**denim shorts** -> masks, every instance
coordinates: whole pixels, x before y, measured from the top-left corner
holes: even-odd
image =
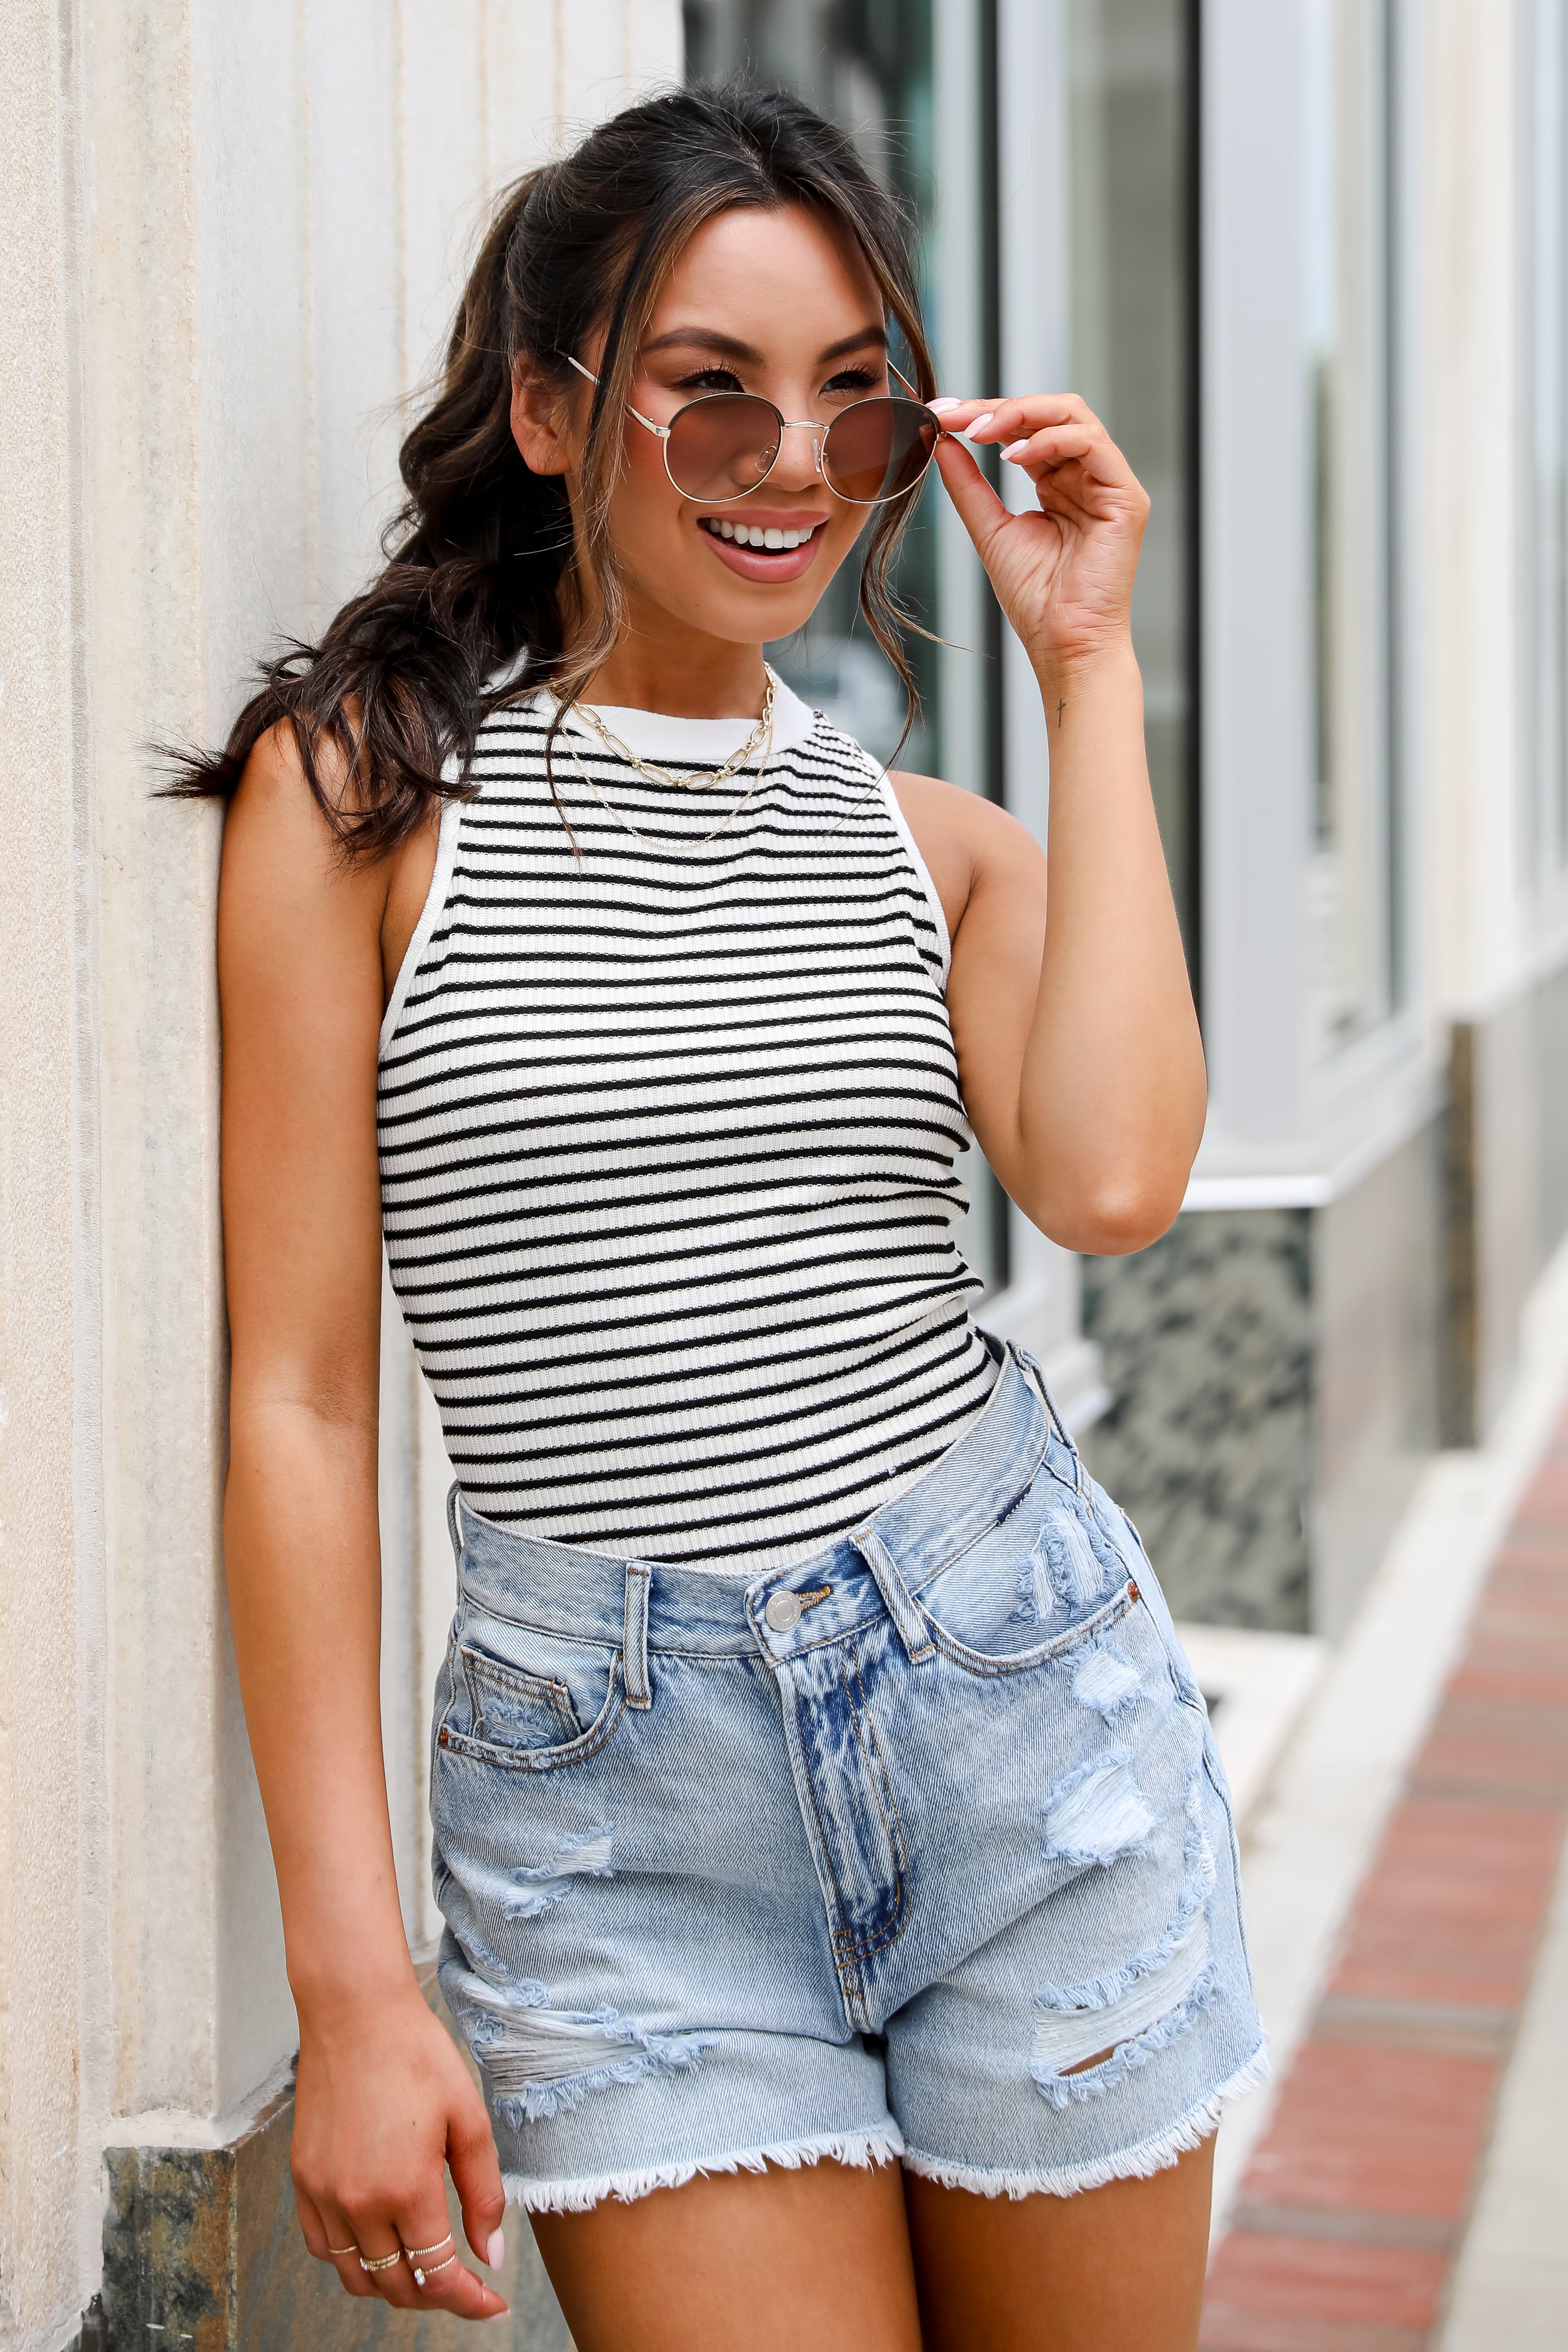
[[[459,1603],[437,1689],[433,1761],[435,1895],[445,1918],[439,1980],[481,2071],[509,2194],[533,2210],[580,2210],[723,2169],[894,2159],[940,2183],[988,2195],[1064,2194],[1168,2166],[1268,2071],[1245,1944],[1231,1806],[1203,1703],[1135,1530],[1086,1471],[1025,1353],[989,1339],[1001,1370],[980,1417],[916,1483],[813,1557],[748,1579],[610,1557],[503,1530],[453,1499]]]

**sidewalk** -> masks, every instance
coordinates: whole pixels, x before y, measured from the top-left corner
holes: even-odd
[[[1487,1571],[1456,1662],[1353,1903],[1332,1969],[1247,2168],[1211,2267],[1201,2343],[1207,2352],[1545,2352],[1568,2347],[1568,2231],[1562,2216],[1562,2149],[1568,2114],[1568,1894],[1553,1906],[1568,1826],[1568,1418],[1559,1401],[1556,1424]]]

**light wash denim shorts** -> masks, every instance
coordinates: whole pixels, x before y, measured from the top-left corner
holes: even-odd
[[[1223,2105],[1267,2073],[1244,1934],[1231,1805],[1202,1700],[1134,1529],[1084,1468],[1023,1351],[990,1339],[1002,1369],[981,1416],[915,1484],[812,1558],[747,1580],[613,1558],[499,1529],[454,1499],[460,1600],[437,1691],[433,1767],[435,1893],[446,1922],[439,1980],[481,2071],[509,2194],[531,2210],[580,2210],[723,2169],[898,2159],[937,2182],[985,2194],[1067,2193],[1166,2167],[1213,2129]]]

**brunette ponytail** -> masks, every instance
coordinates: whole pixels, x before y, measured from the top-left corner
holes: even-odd
[[[909,348],[921,398],[936,391],[903,215],[839,130],[791,95],[728,84],[679,90],[624,110],[591,131],[568,157],[517,179],[501,196],[458,308],[439,390],[399,453],[406,499],[383,535],[384,570],[338,614],[317,646],[294,642],[260,667],[260,690],[243,709],[222,752],[179,755],[168,791],[180,797],[228,797],[261,735],[282,721],[291,725],[308,783],[346,854],[381,855],[406,837],[438,800],[468,794],[465,777],[479,722],[491,708],[542,684],[568,702],[591,678],[619,638],[622,610],[608,528],[626,399],[642,329],[675,258],[700,224],[729,207],[808,204],[852,234]],[[580,465],[585,553],[597,587],[597,626],[571,637],[573,525],[564,482],[529,471],[510,432],[513,363],[520,354],[569,397],[580,387],[564,357],[606,329]],[[904,681],[913,719],[918,706],[888,572],[909,513],[903,500],[876,510],[863,561],[859,600],[869,627]],[[347,792],[329,788],[322,766],[351,780]],[[442,773],[455,752],[458,782]]]

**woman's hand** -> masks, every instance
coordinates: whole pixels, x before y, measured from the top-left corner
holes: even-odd
[[[413,1985],[405,1995],[352,2004],[330,2022],[314,2021],[303,2011],[291,2166],[302,2230],[311,2254],[332,2263],[350,2294],[379,2297],[398,2307],[442,2309],[473,2321],[501,2317],[507,2308],[498,2294],[463,2264],[448,2221],[444,2172],[450,2168],[469,2247],[492,2267],[503,2258],[504,2195],[493,2137],[483,2101],[449,2036]],[[408,2258],[366,2272],[360,2263],[396,2254],[413,2249],[426,2281],[421,2287]]]
[[[1134,579],[1149,507],[1148,498],[1103,427],[1077,395],[1034,395],[999,401],[934,402],[945,429],[936,456],[945,484],[977,547],[1004,612],[1041,678],[1130,641],[1130,609]],[[1014,515],[996,495],[971,455],[949,436],[960,433],[973,442],[1003,446],[1003,462],[1019,467],[1035,484],[1039,504],[1034,511]]]

